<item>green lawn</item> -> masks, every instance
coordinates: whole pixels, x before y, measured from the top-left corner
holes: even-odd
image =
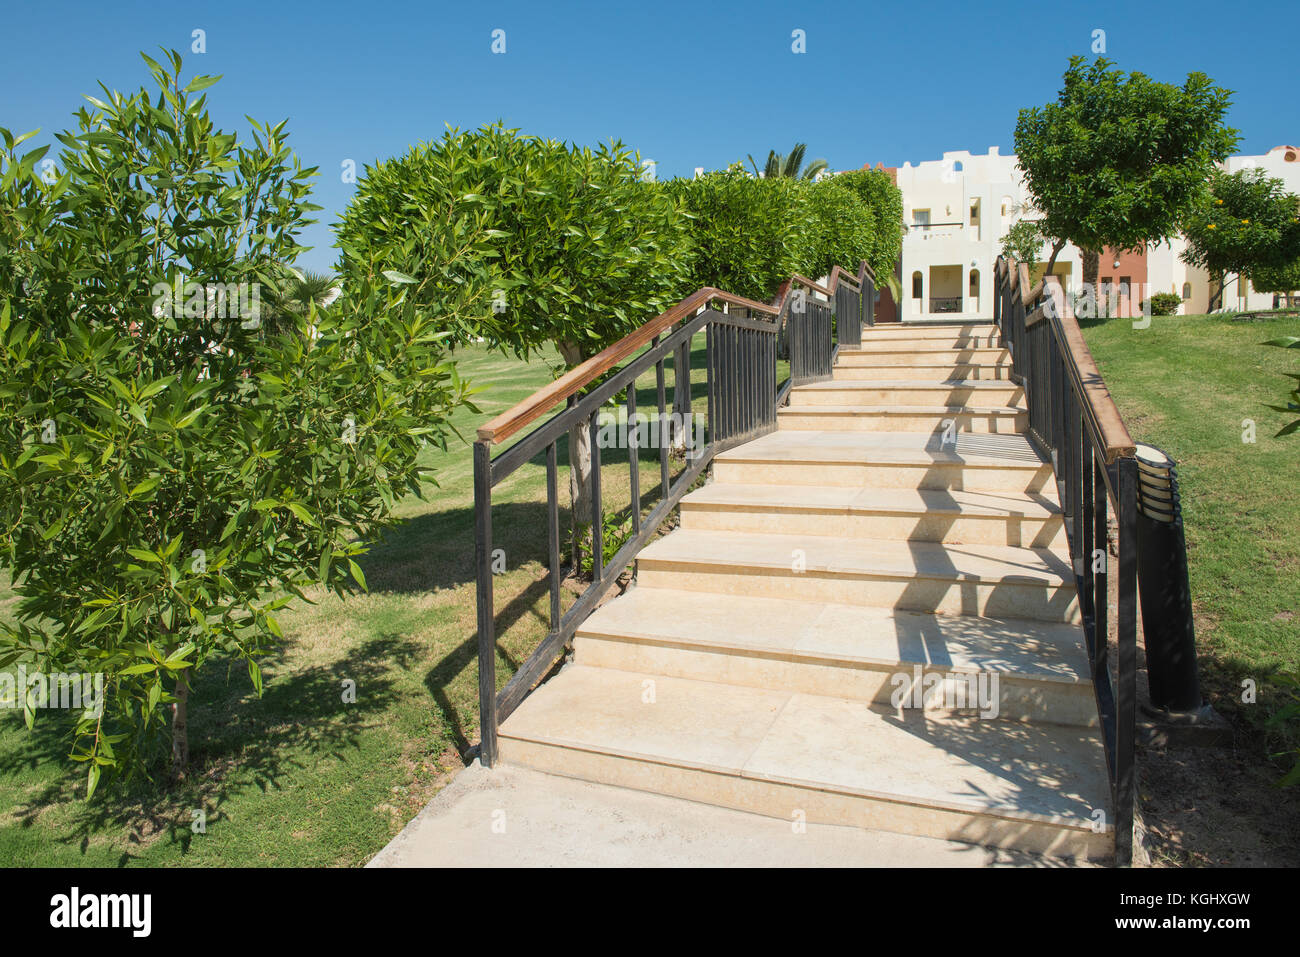
[[[476,427],[550,381],[559,359],[549,351],[525,363],[471,347],[458,354],[462,375],[484,389],[474,397],[480,412],[461,409],[453,421],[466,441],[452,439],[448,452],[430,449],[425,463],[436,468],[439,486],[399,504],[403,523],[362,562],[370,591],[343,599],[319,592],[316,605],[297,605],[280,619],[288,640],[281,656],[265,664],[265,695],[257,699],[243,666],[212,665],[198,678],[191,712],[192,781],[176,793],[143,789],[131,798],[101,791],[89,805],[81,799],[85,775],[70,769],[58,714],[41,714],[34,735],[27,732],[17,711],[0,712],[0,864],[77,865],[356,865],[366,861],[427,803],[478,737],[472,466],[470,445]],[[545,458],[539,457],[499,485],[494,494],[494,545],[505,550],[507,571],[495,579],[498,621],[498,680],[503,685],[545,635],[550,604],[546,584]],[[606,512],[631,508],[626,450],[603,452],[602,482]],[[640,451],[643,512],[659,501],[659,467],[655,450]],[[702,335],[692,345],[692,392],[697,409],[704,406],[704,351]],[[654,371],[637,379],[638,409],[655,408]],[[16,600],[6,582],[0,582],[0,615],[12,619]],[[192,810],[206,812],[206,834],[191,832]],[[343,681],[356,681],[356,704],[342,703]],[[567,472],[561,468],[561,505],[567,505]],[[560,443],[559,462],[567,464],[567,443]],[[571,522],[567,507],[561,512],[561,530]],[[565,605],[577,595],[566,588]]]
[[[1178,463],[1204,684],[1214,706],[1255,727],[1276,697],[1261,693],[1262,709],[1241,704],[1241,681],[1247,677],[1262,682],[1279,668],[1300,669],[1300,434],[1274,439],[1274,434],[1295,416],[1268,409],[1267,404],[1281,404],[1293,381],[1283,375],[1300,371],[1300,352],[1261,345],[1265,340],[1300,330],[1300,320],[1293,316],[1248,321],[1219,316],[1152,317],[1150,329],[1134,329],[1128,320],[1095,321],[1085,326],[1084,336],[1135,439],[1164,448]],[[1250,424],[1254,422],[1254,442],[1243,441]]]

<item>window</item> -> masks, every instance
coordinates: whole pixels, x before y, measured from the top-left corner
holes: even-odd
[[[978,269],[971,269],[969,276],[969,284],[968,295],[972,298],[978,299],[980,294],[980,275]]]
[[[923,295],[923,277],[921,271],[915,271],[912,275],[912,298],[917,299],[921,299]]]
[[[912,215],[913,226],[928,227],[930,224],[930,209],[914,209]]]
[[[978,225],[979,217],[979,208],[978,204],[973,204],[970,208],[970,226]]]
[[[1182,289],[1182,293],[1181,298],[1185,301],[1190,300],[1192,293],[1192,287],[1190,282],[1184,282]]]

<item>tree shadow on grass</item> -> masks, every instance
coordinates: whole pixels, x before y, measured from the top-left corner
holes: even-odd
[[[472,664],[476,667],[480,634],[476,631],[451,650],[425,675],[425,685],[437,703],[445,718],[454,747],[462,757],[467,755],[472,745],[471,735],[478,731],[477,697],[468,716],[463,715],[448,692],[448,688],[464,670]],[[547,594],[549,583],[546,578],[540,578],[532,583],[498,612],[498,626],[503,622],[513,623],[531,615],[544,629],[550,624],[545,616],[536,610],[537,603]],[[496,647],[498,658],[498,675],[508,677],[514,674],[523,663],[497,640]],[[505,630],[499,629],[498,638]]]
[[[67,759],[68,742],[63,725],[45,714],[20,747],[0,755],[0,777],[8,777],[53,761],[73,767],[15,808],[13,814],[23,829],[38,826],[38,817],[55,804],[72,807],[71,825],[50,840],[78,847],[84,857],[97,836],[124,834],[130,847],[118,856],[118,867],[139,859],[144,848],[163,838],[180,846],[182,857],[190,850],[192,809],[205,809],[207,827],[221,826],[228,802],[250,791],[270,792],[282,789],[284,776],[332,758],[346,763],[358,749],[362,733],[381,724],[381,717],[395,696],[393,667],[407,667],[419,657],[418,643],[399,635],[380,635],[360,645],[340,660],[278,676],[284,653],[263,659],[264,693],[259,699],[252,690],[242,663],[210,662],[195,682],[191,715],[191,762],[186,783],[165,785],[166,766],[159,761],[154,768],[154,783],[140,781],[119,792],[104,786],[89,803],[84,800],[85,775]],[[343,703],[343,681],[354,680],[358,690],[355,703]]]
[[[458,587],[476,581],[474,511],[473,507],[458,507],[416,516],[393,528],[359,560],[371,593],[421,594]],[[548,520],[546,502],[507,502],[495,502],[492,510],[493,526],[492,547],[503,551],[506,571],[514,570],[535,561],[546,562],[548,551]],[[569,520],[568,508],[560,508],[561,535]]]

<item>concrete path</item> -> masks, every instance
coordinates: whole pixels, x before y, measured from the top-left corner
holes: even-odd
[[[488,771],[475,762],[458,774],[403,831],[366,866],[375,867],[905,867],[1068,866],[1063,861],[949,841],[825,824],[807,824],[799,834],[790,822],[666,796],[576,780],[517,766],[503,765]]]

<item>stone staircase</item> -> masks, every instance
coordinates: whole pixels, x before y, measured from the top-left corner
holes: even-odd
[[[842,824],[1073,858],[1106,859],[1114,850],[1109,788],[1075,590],[1051,467],[1025,438],[1025,403],[993,326],[867,328],[860,351],[840,352],[832,380],[795,388],[775,432],[717,456],[711,482],[682,500],[681,528],[642,550],[634,589],[597,610],[577,631],[573,661],[533,693],[499,729],[501,759],[561,774],[799,821]]]

